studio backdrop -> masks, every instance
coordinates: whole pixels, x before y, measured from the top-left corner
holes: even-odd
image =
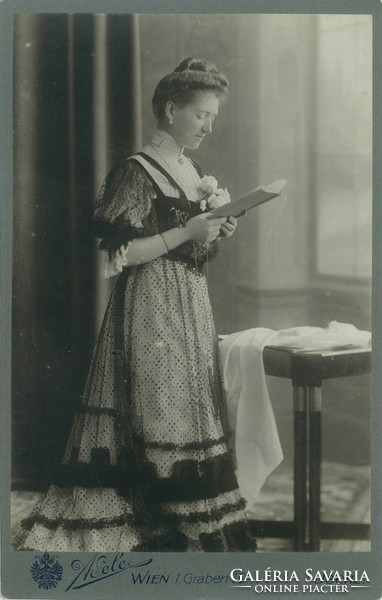
[[[42,488],[61,456],[77,403],[82,393],[94,343],[112,284],[99,278],[99,256],[91,225],[96,194],[109,168],[141,147],[156,126],[151,113],[151,98],[157,82],[187,56],[203,57],[217,64],[230,80],[230,96],[217,118],[213,135],[195,155],[207,174],[215,174],[221,187],[228,187],[232,196],[282,177],[288,180],[287,201],[267,205],[243,218],[236,235],[222,246],[219,258],[209,265],[208,281],[218,332],[227,333],[253,327],[283,328],[305,324],[325,327],[331,319],[348,322],[364,330],[370,328],[371,224],[371,20],[365,15],[212,15],[44,14],[17,14],[14,24],[14,130],[12,394],[13,476],[14,487]],[[369,380],[360,378],[350,386],[365,402],[352,403],[346,389],[323,433],[327,440],[346,414],[349,440],[357,429],[359,442],[341,458],[366,461],[369,447]],[[276,399],[275,409],[286,454],[291,447],[290,406]]]

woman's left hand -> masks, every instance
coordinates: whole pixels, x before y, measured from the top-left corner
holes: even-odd
[[[220,231],[220,237],[228,237],[232,236],[236,229],[237,225],[237,220],[235,217],[231,216],[227,218],[227,219],[222,225]]]

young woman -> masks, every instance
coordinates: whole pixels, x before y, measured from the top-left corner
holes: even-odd
[[[95,214],[96,234],[107,257],[105,267],[106,275],[119,275],[108,306],[96,346],[82,402],[76,414],[62,463],[42,503],[25,525],[30,531],[22,549],[67,551],[253,551],[256,543],[250,534],[227,443],[224,393],[217,336],[215,331],[203,266],[217,251],[217,238],[232,236],[237,224],[234,218],[210,218],[209,208],[228,199],[213,177],[203,177],[199,167],[182,152],[197,149],[206,135],[210,134],[222,100],[227,95],[228,81],[210,62],[188,58],[158,83],[153,99],[153,108],[159,124],[149,144],[109,173],[98,196]]]

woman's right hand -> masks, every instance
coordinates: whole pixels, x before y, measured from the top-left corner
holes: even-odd
[[[186,224],[186,229],[189,239],[201,243],[209,243],[215,240],[219,236],[221,225],[226,221],[226,217],[215,218],[211,218],[209,213],[202,213],[188,220]]]

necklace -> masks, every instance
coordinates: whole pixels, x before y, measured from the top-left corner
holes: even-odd
[[[184,192],[188,202],[200,202],[201,199],[199,190],[200,178],[197,172],[190,162],[190,160],[186,157],[182,157],[182,163],[174,155],[172,164],[166,157],[164,152],[160,152],[154,143],[149,145],[155,153],[156,157],[160,159],[159,162],[162,163],[177,182],[179,186]],[[191,201],[189,196],[193,197]]]
[[[173,155],[175,160],[175,156],[179,164],[184,164],[185,161],[183,153],[184,153],[184,147],[178,142],[168,133],[160,129],[157,129],[154,134],[154,136],[150,144],[151,145],[156,148],[159,147],[163,152],[167,152]]]

